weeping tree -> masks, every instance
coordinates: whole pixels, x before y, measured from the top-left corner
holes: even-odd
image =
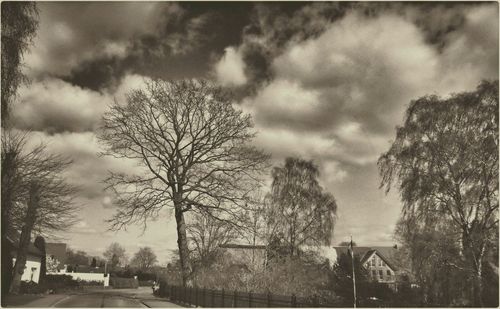
[[[191,271],[184,214],[194,209],[203,214],[233,224],[238,224],[239,212],[244,206],[246,197],[266,165],[268,156],[249,144],[255,135],[252,129],[251,117],[234,108],[229,97],[221,88],[204,81],[189,80],[173,81],[156,80],[147,83],[144,88],[131,91],[127,97],[127,102],[115,102],[104,116],[102,129],[98,137],[106,149],[104,154],[118,158],[134,160],[144,169],[140,173],[111,173],[106,182],[115,194],[118,211],[110,221],[112,229],[120,229],[131,223],[146,223],[147,219],[157,217],[159,211],[165,208],[173,209],[176,222],[179,254],[182,271],[183,284],[186,285]]]
[[[329,192],[324,192],[318,181],[319,173],[318,167],[312,162],[296,158],[286,158],[284,166],[274,168],[272,174],[273,178],[271,196],[272,207],[268,208],[269,212],[267,225],[273,227],[274,239],[278,234],[288,250],[288,254],[292,256],[298,254],[300,247],[305,245],[310,246],[329,245],[333,235],[334,223],[336,217],[337,205],[333,196]]]
[[[10,113],[9,106],[16,94],[18,88],[22,83],[28,80],[22,72],[22,61],[24,53],[27,51],[36,33],[38,26],[38,11],[35,2],[22,2],[10,1],[2,3],[1,10],[1,118],[2,128],[6,127],[8,117]]]
[[[474,92],[466,92],[452,95],[445,99],[434,96],[426,96],[411,102],[406,114],[403,125],[397,128],[396,138],[389,150],[380,157],[378,163],[382,179],[381,184],[388,192],[393,185],[399,189],[403,203],[402,220],[417,218],[423,223],[434,222],[428,218],[438,217],[448,221],[459,232],[456,239],[468,268],[470,277],[474,283],[473,301],[475,306],[482,306],[483,274],[484,261],[487,251],[491,248],[498,223],[498,81],[491,82],[483,81]]]

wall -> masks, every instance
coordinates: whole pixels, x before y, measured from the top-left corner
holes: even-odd
[[[37,283],[38,283],[40,274],[41,262],[41,258],[39,257],[29,255],[28,254],[24,272],[21,278],[22,281],[33,281]],[[16,258],[13,258],[13,265],[15,264]]]
[[[101,281],[105,287],[109,286],[109,275],[105,277],[103,273],[81,273],[69,272],[65,272],[63,273],[52,273],[55,275],[67,275],[71,276],[74,280],[89,281]]]
[[[394,271],[375,253],[364,263],[364,267],[368,270],[370,278],[373,280],[380,282],[391,283],[396,281],[396,277]],[[382,272],[382,276],[380,276],[380,272]]]

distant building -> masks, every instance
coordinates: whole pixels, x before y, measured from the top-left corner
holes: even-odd
[[[266,246],[262,245],[253,245],[231,244],[226,244],[218,246],[223,250],[225,258],[233,265],[249,269],[261,268],[265,266],[266,260]]]
[[[355,256],[358,256],[362,265],[368,272],[371,280],[392,285],[396,283],[398,274],[398,269],[395,262],[395,255],[397,251],[397,247],[382,246],[366,247],[360,247],[354,246],[353,251]],[[343,246],[341,247],[333,247],[336,251],[338,257],[342,254],[348,254],[348,247]]]
[[[41,258],[43,257],[43,253],[30,242],[27,252],[27,257],[24,272],[21,278],[22,281],[33,281],[38,283],[40,275],[41,263]],[[16,231],[11,231],[7,233],[7,239],[8,243],[11,247],[11,252],[13,266],[15,263],[19,246],[20,233]]]

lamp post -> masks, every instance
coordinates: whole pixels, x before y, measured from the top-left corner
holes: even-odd
[[[355,262],[353,249],[353,245],[352,234],[349,246],[349,250],[351,255],[352,261],[352,272],[353,290],[353,307],[356,308],[356,289],[355,270]]]

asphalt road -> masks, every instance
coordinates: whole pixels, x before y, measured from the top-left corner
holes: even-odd
[[[169,302],[164,298],[153,296],[151,287],[140,287],[137,289],[89,289],[85,292],[81,291],[77,291],[69,294],[50,294],[41,296],[29,295],[8,295],[6,299],[2,299],[2,305],[7,307],[30,308],[36,307],[39,308],[48,308],[52,307],[61,308],[116,308],[120,307],[133,308],[152,308],[156,307],[165,308],[182,307],[173,303]]]
[[[128,307],[133,308],[143,308],[147,307],[140,300],[123,296],[117,295],[111,295],[103,293],[92,293],[86,294],[71,295],[61,300],[52,306],[54,307],[63,308],[83,307],[102,308]]]
[[[89,293],[69,295],[53,304],[51,307],[62,308],[86,307],[95,308],[113,308],[124,307],[129,308],[168,307],[181,307],[163,299],[154,297],[149,289],[142,290],[132,289],[130,290],[106,290],[89,292]]]

